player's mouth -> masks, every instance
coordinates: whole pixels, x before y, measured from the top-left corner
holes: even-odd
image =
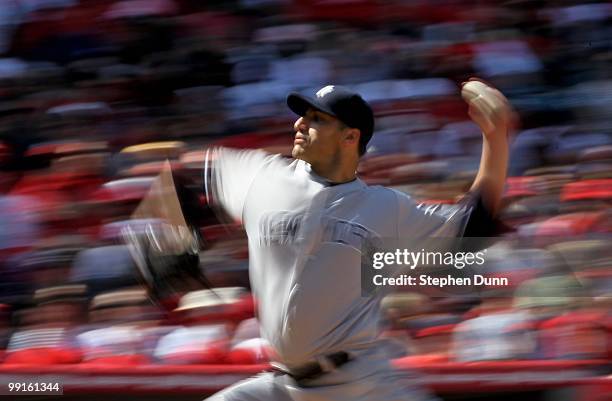
[[[301,145],[306,143],[307,141],[305,136],[301,134],[296,134],[295,137],[294,141],[294,145]]]

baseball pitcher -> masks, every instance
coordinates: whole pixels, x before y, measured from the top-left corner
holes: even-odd
[[[514,115],[506,99],[499,91],[474,78],[462,85],[462,96],[469,106],[469,115],[483,131],[483,147],[480,166],[469,195],[455,209],[442,213],[435,207],[421,208],[407,195],[385,187],[367,185],[356,176],[357,166],[374,131],[373,111],[361,96],[343,87],[327,86],[319,90],[312,99],[293,92],[287,99],[288,107],[298,115],[294,128],[293,161],[259,151],[239,151],[220,148],[207,151],[205,171],[205,190],[209,200],[220,206],[236,221],[241,221],[249,237],[250,275],[263,337],[270,342],[276,354],[275,370],[237,384],[213,396],[210,400],[240,401],[295,400],[313,401],[366,400],[423,400],[429,398],[407,374],[393,369],[379,339],[380,296],[363,296],[360,283],[362,245],[370,238],[418,238],[472,235],[483,223],[479,219],[493,216],[497,211],[505,180],[508,158],[508,135]]]
[[[508,134],[512,126],[513,112],[504,96],[497,90],[474,78],[462,85],[462,95],[469,106],[469,116],[482,128],[483,147],[479,170],[468,196],[454,208],[445,210],[431,206],[423,208],[407,195],[388,188],[367,185],[356,176],[357,166],[374,131],[374,115],[369,105],[360,95],[340,86],[325,86],[312,98],[293,93],[287,97],[288,107],[298,115],[294,128],[295,134],[291,160],[259,151],[241,151],[219,148],[206,151],[204,189],[209,202],[221,208],[232,220],[241,222],[247,232],[249,243],[251,288],[257,300],[261,334],[272,345],[275,355],[274,370],[234,385],[211,397],[212,401],[366,401],[425,400],[430,398],[407,373],[393,369],[379,335],[381,294],[363,295],[361,285],[361,264],[365,246],[375,238],[408,239],[466,236],[484,236],[479,231],[497,211],[505,181],[508,158]]]

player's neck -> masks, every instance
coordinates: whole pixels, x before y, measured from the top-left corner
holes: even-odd
[[[356,171],[357,163],[338,163],[330,162],[328,163],[311,163],[312,171],[321,177],[333,184],[340,184],[350,182],[356,179]]]

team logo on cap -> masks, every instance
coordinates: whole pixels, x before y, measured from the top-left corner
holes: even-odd
[[[317,92],[316,91],[316,96],[317,98],[321,98],[334,91],[335,90],[335,86],[333,85],[329,85],[322,88]]]

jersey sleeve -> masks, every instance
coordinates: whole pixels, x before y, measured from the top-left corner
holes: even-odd
[[[274,156],[259,150],[237,150],[219,147],[205,150],[204,177],[204,190],[208,203],[213,207],[220,207],[235,221],[241,221],[247,195],[254,179],[258,173]]]
[[[398,217],[397,236],[399,240],[408,240],[418,238],[451,238],[463,236],[471,216],[477,203],[477,196],[468,195],[462,201],[455,205],[425,204],[416,203],[412,198],[398,191],[394,191],[396,195],[398,210]]]

